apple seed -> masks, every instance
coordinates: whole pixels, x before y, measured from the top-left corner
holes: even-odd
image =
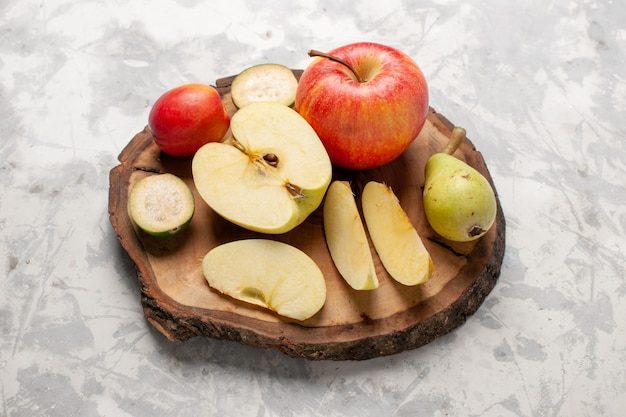
[[[268,164],[269,165],[273,167],[277,167],[279,162],[278,157],[276,154],[272,153],[268,153],[263,156],[263,158]]]
[[[304,198],[306,197],[303,192],[302,188],[288,182],[285,186],[286,188],[293,198]]]

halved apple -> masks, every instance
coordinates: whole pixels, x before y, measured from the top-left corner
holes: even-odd
[[[223,244],[212,249],[204,257],[202,263],[203,274],[212,288],[233,298],[267,308],[283,316],[299,320],[305,320],[316,314],[324,305],[326,298],[326,286],[323,274],[315,262],[306,254],[297,248],[288,244],[267,239],[244,239]]]
[[[398,199],[389,186],[378,182],[371,181],[366,184],[362,193],[362,207],[365,220],[372,241],[382,263],[386,270],[394,279],[402,284],[410,286],[420,284],[427,281],[432,275],[434,271],[434,266],[431,257],[406,213],[401,206]]]
[[[377,277],[367,236],[349,182],[343,181],[334,181],[328,189],[324,203],[323,214],[324,228],[327,245],[335,266],[347,283],[355,290],[368,290],[378,288],[379,283]]]
[[[285,233],[300,224],[320,205],[331,179],[332,169],[329,157],[317,134],[299,114],[285,105],[269,102],[250,103],[238,111],[231,118],[232,137],[223,142],[210,143],[200,148],[193,158],[192,172],[195,185],[201,197],[217,213],[228,220],[250,230],[272,234]]]

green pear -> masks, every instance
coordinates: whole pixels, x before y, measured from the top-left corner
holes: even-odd
[[[438,234],[447,239],[459,242],[467,242],[480,238],[490,229],[495,220],[497,208],[496,200],[492,186],[484,176],[475,169],[452,155],[459,145],[465,138],[465,130],[455,126],[451,137],[450,142],[442,152],[432,155],[426,163],[425,172],[425,181],[423,197],[425,214],[431,226]]]

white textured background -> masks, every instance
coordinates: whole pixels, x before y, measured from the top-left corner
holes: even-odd
[[[1,0],[0,5],[0,375],[0,416],[210,416],[499,416],[622,416],[626,405],[626,151],[626,3],[615,1],[417,1],[378,0],[342,1],[193,1]],[[278,62],[299,69],[308,65],[307,49],[327,49],[363,39],[401,48],[419,63],[431,87],[431,106],[464,128],[489,165],[507,218],[507,247],[500,280],[479,311],[456,331],[420,349],[364,362],[309,362],[213,339],[196,339],[183,343],[169,343],[143,319],[133,264],[120,247],[107,219],[108,173],[117,163],[117,154],[146,123],[151,104],[163,91],[188,81],[209,83],[259,62]]]

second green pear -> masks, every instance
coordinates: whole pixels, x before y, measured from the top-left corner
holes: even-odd
[[[465,242],[477,239],[485,234],[492,226],[496,217],[497,205],[495,196],[492,186],[482,174],[464,162],[451,155],[465,137],[465,131],[461,128],[454,128],[452,140],[444,151],[431,156],[427,162],[425,169],[425,181],[423,197],[425,214],[432,228],[441,236],[452,241]]]

